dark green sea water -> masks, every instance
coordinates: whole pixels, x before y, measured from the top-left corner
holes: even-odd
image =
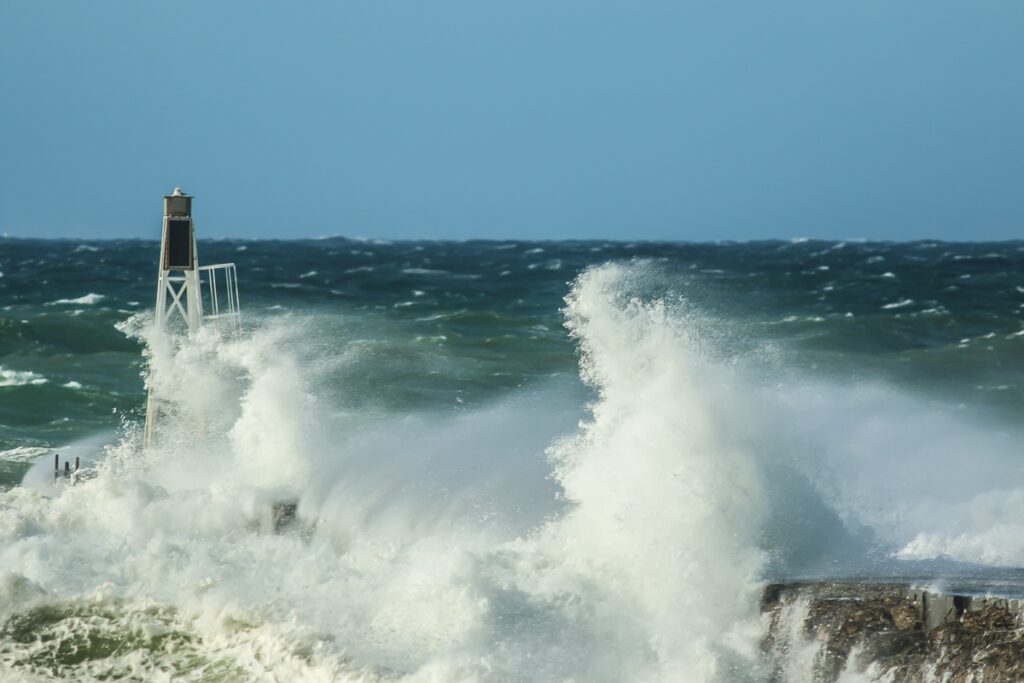
[[[370,242],[328,239],[296,242],[200,242],[204,262],[238,261],[246,315],[312,315],[337,333],[338,346],[354,341],[381,362],[369,364],[348,380],[374,387],[348,400],[381,403],[390,407],[452,406],[456,400],[481,401],[545,376],[577,374],[574,350],[562,326],[560,310],[571,280],[585,267],[609,261],[648,261],[662,269],[658,284],[697,303],[706,314],[724,320],[751,343],[776,343],[792,364],[833,375],[874,376],[1009,415],[1022,413],[1024,400],[1024,243],[850,243],[816,241],[698,244],[575,242]],[[138,410],[144,402],[139,345],[114,328],[119,321],[153,306],[156,243],[141,241],[77,241],[0,240],[0,413],[0,449],[53,445],[119,423],[119,414]]]

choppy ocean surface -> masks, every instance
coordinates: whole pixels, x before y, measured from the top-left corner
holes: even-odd
[[[694,244],[583,242],[386,242],[331,239],[304,241],[199,241],[200,263],[238,263],[243,329],[230,335],[209,327],[192,340],[168,340],[150,330],[158,244],[145,241],[76,242],[0,239],[0,680],[766,681],[758,605],[764,581],[802,577],[880,577],[1024,594],[1024,242],[976,243],[773,242]],[[146,377],[158,387],[168,409],[154,448],[141,448]],[[53,453],[81,455],[92,478],[52,486]],[[298,500],[297,523],[274,534],[269,510],[283,500]]]

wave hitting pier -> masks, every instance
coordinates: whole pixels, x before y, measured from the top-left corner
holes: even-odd
[[[172,193],[164,197],[164,211],[154,316],[154,326],[167,334],[186,333],[190,335],[197,333],[204,323],[226,323],[234,328],[239,326],[240,310],[236,267],[234,263],[228,263],[200,266],[196,246],[196,236],[192,210],[192,196],[184,194],[179,186]],[[145,428],[145,445],[152,446],[160,400],[149,382]]]
[[[164,211],[154,314],[154,325],[158,331],[169,336],[197,334],[202,327],[213,324],[229,331],[237,331],[240,327],[240,306],[236,264],[228,263],[200,266],[196,244],[196,232],[192,208],[193,197],[182,192],[177,186],[172,193],[163,197]],[[149,377],[144,439],[146,447],[152,446],[159,430],[160,419],[167,417],[154,381]],[[269,521],[262,525],[277,533],[287,531],[296,525],[298,504],[294,499],[272,502]]]
[[[772,681],[787,681],[787,670],[811,671],[807,680],[816,683],[835,683],[846,672],[856,672],[873,679],[902,683],[926,683],[932,681],[955,683],[1016,683],[1024,681],[1024,603],[1022,599],[936,592],[893,583],[827,582],[799,582],[767,585],[763,596],[762,613],[768,625],[763,645],[774,668]]]

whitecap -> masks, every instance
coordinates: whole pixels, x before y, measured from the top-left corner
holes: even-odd
[[[61,299],[51,302],[46,305],[94,305],[105,299],[105,296],[97,293],[89,293],[80,297],[71,299]]]
[[[45,384],[49,381],[46,378],[38,374],[31,371],[22,371],[6,369],[0,366],[0,387],[35,385]]]
[[[431,322],[451,318],[465,313],[467,309],[460,309],[456,311],[437,313],[415,319],[418,322]]]
[[[880,308],[887,310],[901,308],[914,304],[914,300],[909,298],[894,302],[885,304]]]
[[[0,452],[0,461],[27,463],[31,463],[40,456],[50,451],[50,449],[45,447],[33,447],[24,446],[6,450]]]
[[[82,384],[74,380],[70,380],[61,386],[65,388],[77,390],[82,388]]]
[[[402,270],[402,274],[415,275],[447,275],[448,271],[444,270],[423,268],[406,268]]]

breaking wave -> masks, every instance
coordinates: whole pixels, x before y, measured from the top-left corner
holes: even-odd
[[[825,385],[781,371],[771,348],[732,353],[727,326],[705,319],[647,267],[608,265],[584,271],[566,299],[566,325],[577,343],[588,404],[580,406],[580,386],[556,384],[470,412],[387,415],[343,409],[322,386],[326,366],[361,361],[318,340],[315,319],[267,319],[239,338],[223,338],[210,328],[180,344],[152,333],[145,318],[136,316],[124,329],[144,338],[162,423],[152,448],[142,449],[139,426],[132,421],[98,462],[95,476],[48,498],[26,486],[3,493],[0,506],[0,668],[4,680],[97,679],[145,674],[185,680],[511,680],[764,681],[759,603],[763,582],[775,576],[899,567],[895,552],[917,558],[951,553],[950,534],[964,504],[976,505],[996,476],[1011,474],[1013,436],[882,387]],[[296,523],[274,534],[273,507],[294,500]],[[966,464],[965,449],[986,462],[986,475]],[[959,490],[933,493],[956,475]]]

